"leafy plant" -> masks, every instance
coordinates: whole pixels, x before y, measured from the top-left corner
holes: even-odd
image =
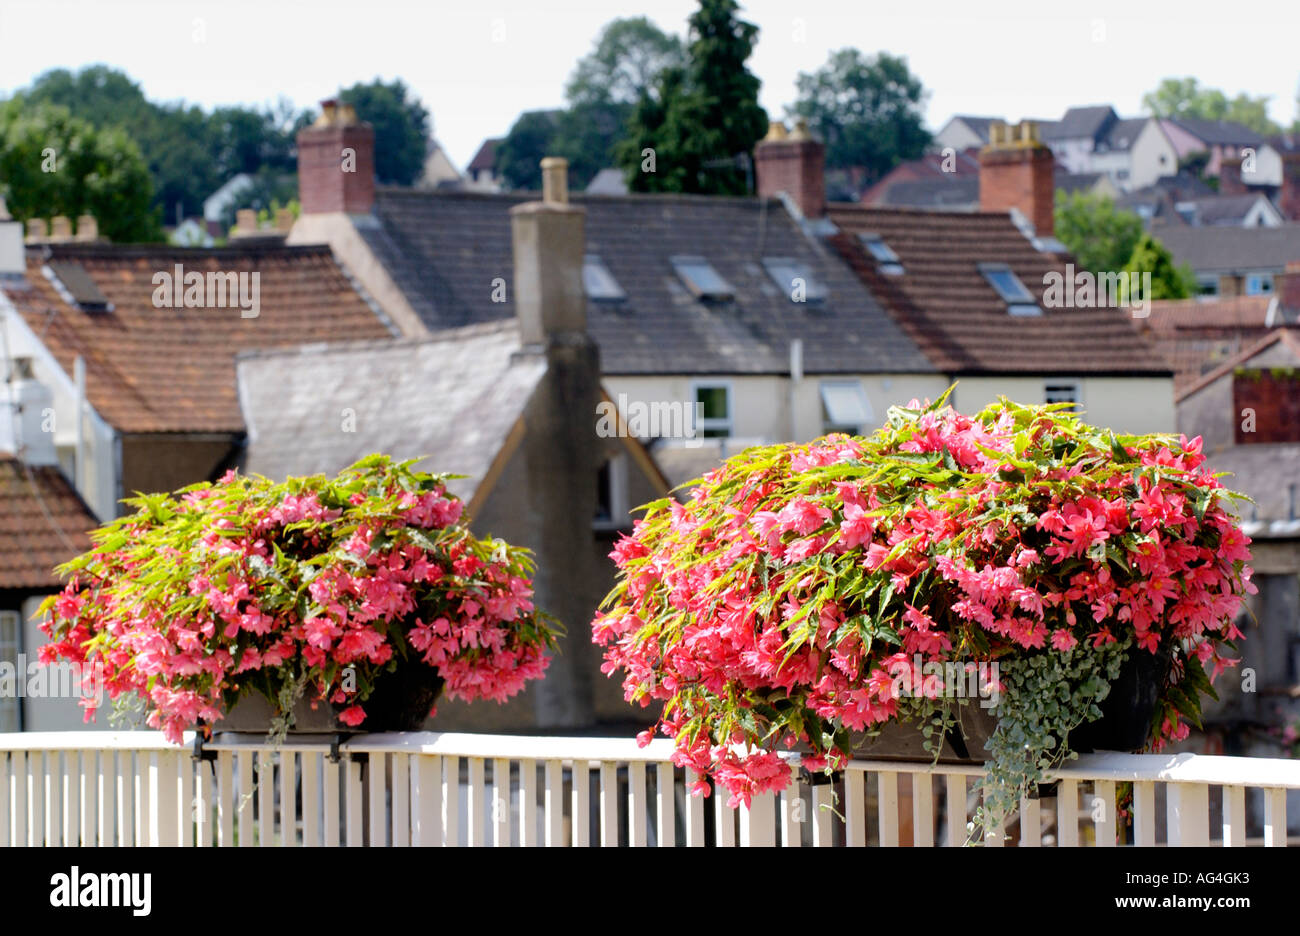
[[[1002,399],[969,418],[945,406],[946,394],[933,404],[890,408],[887,425],[868,439],[834,435],[808,443],[750,448],[704,476],[683,504],[667,498],[653,503],[612,552],[621,576],[592,625],[594,642],[605,646],[606,672],[622,669],[625,698],[642,705],[663,702],[657,726],[676,741],[675,762],[701,775],[695,791],[707,793],[709,776],[729,790],[733,804],[787,785],[791,768],[776,750],[801,745],[809,769],[840,767],[854,749],[854,735],[896,720],[920,720],[931,733],[956,722],[966,698],[954,698],[956,686],[916,671],[930,663],[953,664],[959,674],[982,662],[1005,664],[1008,683],[993,766],[1011,799],[1063,752],[1070,728],[1093,716],[1122,655],[1169,649],[1172,661],[1150,730],[1152,744],[1186,736],[1214,674],[1237,661],[1223,656],[1239,633],[1233,622],[1250,579],[1248,540],[1224,504],[1230,493],[1204,468],[1199,439],[1119,435],[1084,424],[1063,405],[1025,406]],[[923,692],[901,695],[900,678]]]
[[[42,661],[66,660],[104,669],[109,697],[137,694],[146,701],[149,724],[178,742],[183,731],[197,726],[207,733],[243,697],[254,691],[266,696],[285,725],[300,696],[334,705],[349,726],[364,724],[366,703],[380,675],[402,666],[433,666],[451,698],[504,700],[544,673],[556,636],[550,620],[533,607],[529,553],[499,540],[475,538],[461,522],[462,502],[446,492],[447,475],[424,474],[375,454],[330,479],[321,475],[278,482],[228,473],[217,483],[194,484],[175,494],[140,495],[126,502],[135,510],[94,532],[94,548],[60,567],[71,579],[61,594],[46,599]]]

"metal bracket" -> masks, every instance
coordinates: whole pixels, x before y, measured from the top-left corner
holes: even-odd
[[[191,756],[194,761],[201,762],[207,761],[214,762],[217,760],[217,751],[206,749],[204,745],[204,735],[200,732],[196,732]]]

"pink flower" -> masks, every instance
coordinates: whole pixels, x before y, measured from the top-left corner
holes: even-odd
[[[351,727],[358,727],[364,720],[366,715],[362,707],[358,705],[353,705],[338,714],[339,720]]]

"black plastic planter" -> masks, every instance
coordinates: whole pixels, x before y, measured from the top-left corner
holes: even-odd
[[[1143,749],[1151,736],[1159,693],[1168,677],[1171,665],[1171,655],[1168,647],[1161,645],[1155,653],[1136,647],[1130,650],[1109,693],[1100,705],[1103,714],[1099,720],[1082,724],[1069,734],[1069,745],[1072,750],[1082,753],[1101,751],[1136,752]]]

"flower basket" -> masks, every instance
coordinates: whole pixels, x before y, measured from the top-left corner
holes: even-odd
[[[965,756],[984,759],[994,802],[1004,816],[1076,747],[1141,749],[1186,736],[1217,673],[1234,662],[1235,617],[1250,586],[1249,541],[1226,506],[1235,496],[1204,468],[1199,438],[1119,435],[1086,425],[1064,405],[1024,406],[1003,399],[971,417],[945,406],[946,394],[933,404],[890,408],[888,425],[869,438],[830,436],[808,444],[759,447],[734,456],[694,485],[686,502],[655,501],[612,553],[620,577],[593,624],[593,640],[605,647],[605,672],[621,671],[628,701],[664,706],[657,727],[676,741],[675,761],[702,775],[699,793],[718,783],[739,803],[787,784],[790,770],[777,751],[800,749],[809,768],[835,770],[849,755],[962,757],[949,741],[959,717],[969,732],[981,712],[986,730]]]
[[[556,636],[551,620],[532,606],[531,559],[526,551],[496,539],[478,539],[461,523],[462,503],[446,491],[447,476],[424,474],[377,454],[357,463],[336,477],[291,478],[283,483],[229,473],[215,484],[196,484],[173,495],[143,495],[127,501],[134,511],[93,533],[94,548],[59,569],[71,578],[63,592],[49,599],[42,660],[64,659],[103,667],[110,698],[140,696],[145,702],[149,724],[178,742],[184,730],[322,731],[407,729],[420,726],[444,689],[451,698],[503,701],[543,674]]]

